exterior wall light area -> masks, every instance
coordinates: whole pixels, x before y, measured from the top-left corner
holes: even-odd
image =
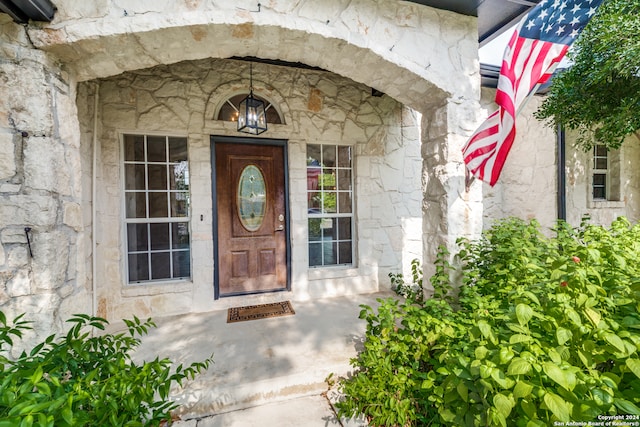
[[[238,110],[237,131],[257,135],[267,131],[267,124],[265,108],[265,104],[262,100],[257,99],[253,96],[252,73],[252,64],[250,64],[250,92],[248,96],[240,102]]]

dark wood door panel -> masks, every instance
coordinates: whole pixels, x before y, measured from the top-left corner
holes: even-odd
[[[287,251],[285,227],[286,223],[285,177],[284,146],[224,143],[215,143],[215,168],[216,182],[218,262],[218,288],[220,296],[280,290],[286,289],[288,283],[287,272]]]

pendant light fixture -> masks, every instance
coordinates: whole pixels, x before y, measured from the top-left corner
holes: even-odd
[[[238,114],[238,131],[255,135],[261,134],[267,130],[267,126],[265,110],[265,104],[261,99],[256,99],[253,95],[252,72],[252,65],[250,62],[250,92],[248,96],[240,102]]]

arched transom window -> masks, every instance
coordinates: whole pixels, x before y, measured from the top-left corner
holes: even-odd
[[[225,101],[220,109],[216,118],[217,120],[230,121],[236,122],[238,118],[239,104],[243,100],[248,96],[248,92],[243,94],[239,94],[231,97]],[[265,107],[266,119],[268,124],[282,124],[283,122],[280,114],[275,106],[265,98],[259,96],[254,93],[254,98],[261,100],[265,103]]]

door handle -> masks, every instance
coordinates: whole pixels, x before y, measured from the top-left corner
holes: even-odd
[[[283,214],[279,214],[278,219],[278,221],[281,223],[276,227],[275,231],[283,231],[284,229],[284,223],[283,225],[284,220],[284,216]]]

